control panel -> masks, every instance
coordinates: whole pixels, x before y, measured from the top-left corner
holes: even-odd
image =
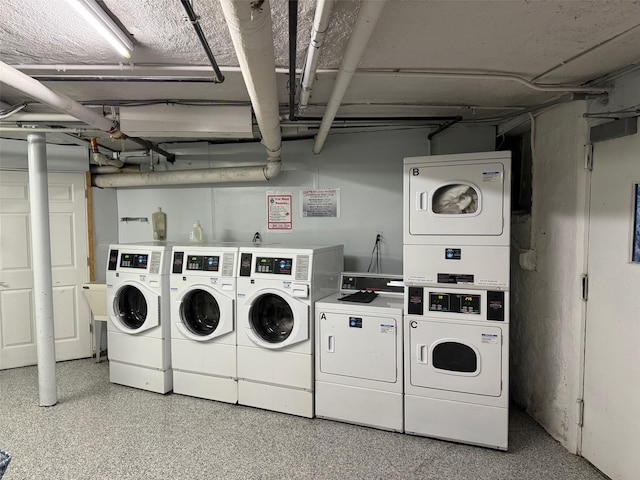
[[[195,271],[216,272],[219,270],[220,262],[220,256],[193,255],[189,255],[187,259],[186,268],[187,271]]]
[[[262,273],[282,275],[291,275],[292,271],[293,259],[291,258],[258,257],[256,258],[255,271],[257,273]]]
[[[129,268],[143,269],[147,270],[149,256],[146,254],[140,254],[122,253],[120,257],[120,267]]]

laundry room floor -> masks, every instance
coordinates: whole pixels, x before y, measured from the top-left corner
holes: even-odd
[[[508,453],[318,419],[310,419],[172,394],[162,395],[109,383],[108,363],[87,359],[57,363],[59,403],[53,407],[38,407],[37,367],[29,367],[0,371],[0,447],[13,456],[3,480],[26,479],[374,479],[410,479],[467,480],[471,479],[512,480],[523,479],[602,480],[606,478],[585,460],[568,452],[527,415],[515,407],[511,409]]]

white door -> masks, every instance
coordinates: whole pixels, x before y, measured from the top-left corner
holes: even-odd
[[[633,189],[640,181],[640,134],[599,143],[594,147],[594,164],[591,183],[591,203],[589,233],[589,258],[588,263],[589,287],[587,311],[584,392],[584,416],[582,432],[582,455],[612,479],[637,479],[640,471],[640,417],[638,413],[638,400],[640,396],[640,263],[631,262],[635,201]]]
[[[53,301],[57,360],[66,360],[91,356],[90,309],[81,292],[81,284],[88,281],[87,250],[87,211],[85,195],[85,174],[71,174],[49,173],[49,199],[53,276]],[[30,231],[28,173],[4,171],[0,173],[0,369],[37,364],[36,338],[33,291],[33,273]]]
[[[315,353],[320,356],[320,370],[324,373],[356,378],[393,383],[397,382],[397,376],[400,369],[396,360],[397,356],[396,343],[398,327],[395,319],[391,317],[363,314],[353,314],[319,311],[319,317],[320,351]]]

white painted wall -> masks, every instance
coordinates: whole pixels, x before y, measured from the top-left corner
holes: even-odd
[[[331,135],[320,155],[312,155],[313,139],[284,142],[282,154],[283,168],[280,175],[268,183],[209,186],[121,189],[117,191],[118,217],[147,217],[150,223],[119,222],[119,242],[152,241],[151,215],[160,206],[167,215],[167,241],[188,243],[188,235],[195,220],[200,220],[207,240],[251,242],[255,232],[260,230],[264,243],[296,243],[317,244],[340,243],[345,245],[345,270],[367,271],[377,231],[382,231],[382,271],[389,273],[402,273],[402,165],[404,157],[429,154],[428,129],[403,130]],[[215,145],[207,147],[208,157],[194,154],[176,162],[172,169],[212,167],[247,164],[263,164],[267,161],[264,149],[259,143],[234,145]],[[435,137],[431,146],[431,153],[457,153],[475,151],[490,151],[494,149],[495,129],[489,126],[455,126]],[[341,197],[341,216],[337,218],[301,218],[300,191],[304,189],[320,189],[339,188]],[[266,191],[285,191],[293,194],[293,233],[267,232]]]
[[[534,127],[533,188],[532,215],[514,215],[512,233],[511,362],[511,397],[521,405],[553,436],[572,452],[576,451],[578,434],[576,400],[579,396],[581,377],[580,357],[583,310],[580,275],[584,270],[587,173],[584,169],[584,150],[588,135],[587,121],[583,117],[587,107],[585,100],[559,106],[538,116]],[[518,261],[521,253],[528,250],[536,265],[533,271],[522,268]]]

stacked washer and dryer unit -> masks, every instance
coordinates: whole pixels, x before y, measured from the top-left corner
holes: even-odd
[[[171,352],[170,337],[169,273],[171,246],[162,242],[110,245],[106,275],[108,327],[108,352],[110,376],[111,382],[163,394],[172,390]]]
[[[238,403],[244,405],[311,418],[314,418],[314,310],[316,301],[337,291],[339,273],[343,271],[343,246],[297,246],[270,247],[239,247],[239,274],[237,280],[237,349]]]
[[[405,158],[404,163],[404,270],[405,290],[404,321],[405,343],[405,432],[504,450],[508,449],[509,355],[509,281],[511,152],[482,153]]]

